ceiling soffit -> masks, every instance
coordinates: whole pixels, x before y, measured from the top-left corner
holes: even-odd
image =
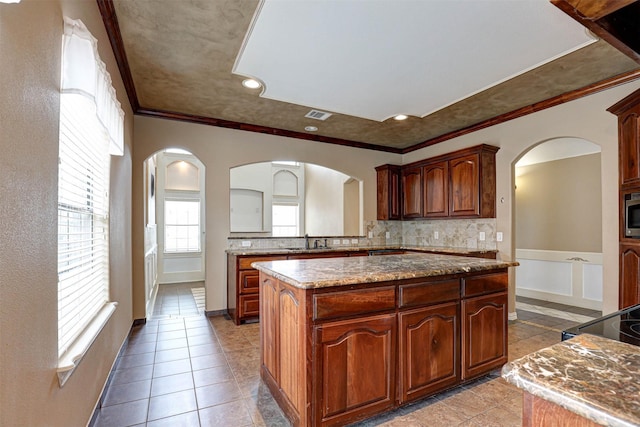
[[[133,107],[136,113],[311,140],[393,152],[407,152],[475,128],[493,124],[502,117],[512,118],[532,111],[531,105],[536,104],[538,109],[550,98],[555,98],[549,105],[571,99],[564,94],[574,92],[580,96],[584,87],[603,80],[602,88],[616,83],[615,75],[627,80],[639,77],[638,64],[604,42],[599,41],[453,104],[423,118],[411,117],[403,122],[392,120],[381,122],[336,113],[324,122],[305,118],[310,108],[290,103],[266,99],[241,85],[243,77],[232,73],[235,59],[240,50],[258,3],[254,0],[182,2],[171,0],[97,0]],[[320,129],[315,133],[304,132],[304,126],[315,125]]]

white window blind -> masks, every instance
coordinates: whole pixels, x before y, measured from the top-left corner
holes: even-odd
[[[108,140],[95,136],[100,129],[92,102],[85,97],[71,94],[62,94],[61,101],[58,195],[58,332],[59,357],[63,354],[74,340],[87,326],[99,310],[108,302],[109,264],[108,239],[108,198],[110,158]]]
[[[58,376],[62,386],[115,309],[115,303],[109,301],[109,200],[110,154],[123,154],[123,124],[124,115],[104,63],[99,59],[96,42],[81,21],[65,18],[62,57],[62,71],[60,112],[58,190]]]

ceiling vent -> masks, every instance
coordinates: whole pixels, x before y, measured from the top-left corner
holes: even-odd
[[[310,118],[324,121],[325,120],[333,114],[317,110],[312,110],[304,116],[307,118]]]

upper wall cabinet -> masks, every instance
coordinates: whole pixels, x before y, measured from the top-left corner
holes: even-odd
[[[619,169],[621,190],[634,189],[640,185],[640,91],[636,91],[607,110],[618,116],[619,150]]]
[[[397,220],[401,219],[401,212],[400,207],[401,199],[400,190],[401,170],[400,166],[386,164],[376,168],[377,176],[377,220]]]
[[[402,206],[402,218],[418,218],[423,216],[422,209],[422,171],[420,165],[412,168],[403,168],[401,173],[402,179],[401,187],[403,199]]]
[[[384,165],[377,168],[378,176],[378,219],[453,218],[495,218],[496,169],[494,156],[499,148],[484,144],[402,166]],[[399,168],[401,177],[398,187],[391,188],[395,183],[386,178],[390,167]],[[391,218],[384,207],[399,203],[402,207],[401,218]],[[398,202],[390,202],[386,199],[392,194],[398,194]]]

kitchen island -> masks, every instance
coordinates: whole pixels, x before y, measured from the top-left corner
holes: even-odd
[[[502,376],[509,382],[524,390],[523,413],[523,426],[556,425],[560,426],[593,427],[598,425],[631,427],[640,425],[640,347],[598,336],[586,334],[582,334],[568,340],[530,354],[503,366]]]
[[[505,364],[507,356],[507,298],[508,268],[518,263],[485,259],[433,254],[405,254],[376,257],[352,257],[262,262],[252,264],[260,273],[260,341],[261,376],[294,426],[318,426],[345,425],[423,398],[485,374]]]

